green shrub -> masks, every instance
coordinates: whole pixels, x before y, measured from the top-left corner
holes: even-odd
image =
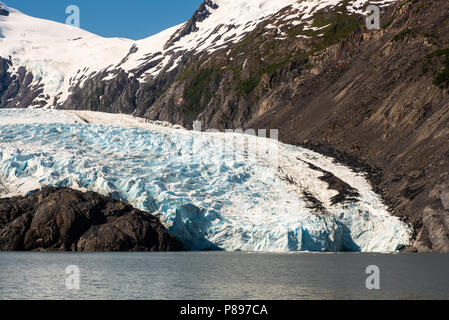
[[[427,64],[425,68],[428,68],[433,58],[438,57],[444,57],[444,67],[442,71],[438,72],[435,74],[433,82],[434,84],[443,88],[448,88],[449,86],[449,48],[447,49],[443,49],[437,50],[427,56]]]

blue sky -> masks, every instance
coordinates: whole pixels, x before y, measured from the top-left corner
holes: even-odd
[[[68,15],[65,13],[67,5],[76,5],[80,8],[81,20],[81,28],[105,37],[121,37],[130,38],[135,40],[145,38],[158,32],[188,20],[203,1],[201,0],[0,0],[7,5],[35,17],[52,20],[64,23]]]

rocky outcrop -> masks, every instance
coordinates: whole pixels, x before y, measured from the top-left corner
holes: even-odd
[[[178,251],[183,250],[182,245],[174,237],[170,235],[157,218],[147,213],[135,209],[128,204],[110,199],[92,192],[83,193],[72,189],[50,187],[43,189],[25,197],[19,197],[0,199],[0,250],[7,251],[72,251],[85,252],[108,251]]]
[[[442,197],[448,192],[449,126],[449,5],[448,1],[404,0],[382,12],[382,28],[378,30],[365,30],[363,19],[330,11],[322,15],[316,27],[328,26],[303,37],[304,31],[300,28],[280,28],[287,36],[280,40],[279,30],[266,31],[263,23],[242,41],[229,50],[218,51],[212,56],[199,56],[187,66],[182,78],[178,78],[148,110],[145,117],[179,123],[190,128],[193,120],[201,120],[203,128],[232,129],[279,129],[281,142],[304,146],[333,157],[357,170],[368,172],[373,185],[389,206],[391,213],[413,224],[416,232],[414,248],[420,251],[449,252],[448,208],[444,207]],[[264,23],[275,24],[276,16]]]

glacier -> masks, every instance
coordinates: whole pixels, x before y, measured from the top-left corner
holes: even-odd
[[[0,114],[0,198],[26,194],[43,186],[57,186],[93,191],[123,201],[159,217],[168,230],[190,250],[266,251],[271,252],[310,251],[326,252],[347,251],[374,252],[393,252],[410,243],[411,228],[397,217],[391,216],[379,196],[375,193],[364,175],[356,172],[330,158],[307,149],[280,143],[275,140],[236,133],[212,133],[191,131],[165,123],[150,122],[127,115],[105,114],[87,111],[74,111],[1,109]],[[357,190],[357,199],[336,204],[331,200],[338,194],[322,179],[324,172],[329,172]],[[324,208],[312,208],[304,194],[312,195]],[[249,156],[245,146],[258,146],[259,152]]]

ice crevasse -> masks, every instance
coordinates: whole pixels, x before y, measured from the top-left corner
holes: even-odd
[[[48,110],[0,110],[0,197],[24,194],[47,185],[94,191],[127,202],[160,218],[170,232],[174,235],[190,250],[207,250],[211,249],[278,252],[295,251],[338,251],[393,252],[410,242],[411,228],[396,217],[391,216],[379,197],[372,189],[365,176],[327,157],[303,148],[278,143],[274,140],[238,134],[212,133],[201,133],[161,124],[148,123],[143,120],[123,115],[112,115],[90,112],[75,112]],[[338,191],[331,189],[323,177],[327,173],[337,177],[355,192],[355,196],[347,201],[335,202]],[[247,147],[256,145],[272,148],[276,146],[276,155],[266,152],[257,152],[254,156],[248,155]],[[245,143],[235,143],[243,138]]]

